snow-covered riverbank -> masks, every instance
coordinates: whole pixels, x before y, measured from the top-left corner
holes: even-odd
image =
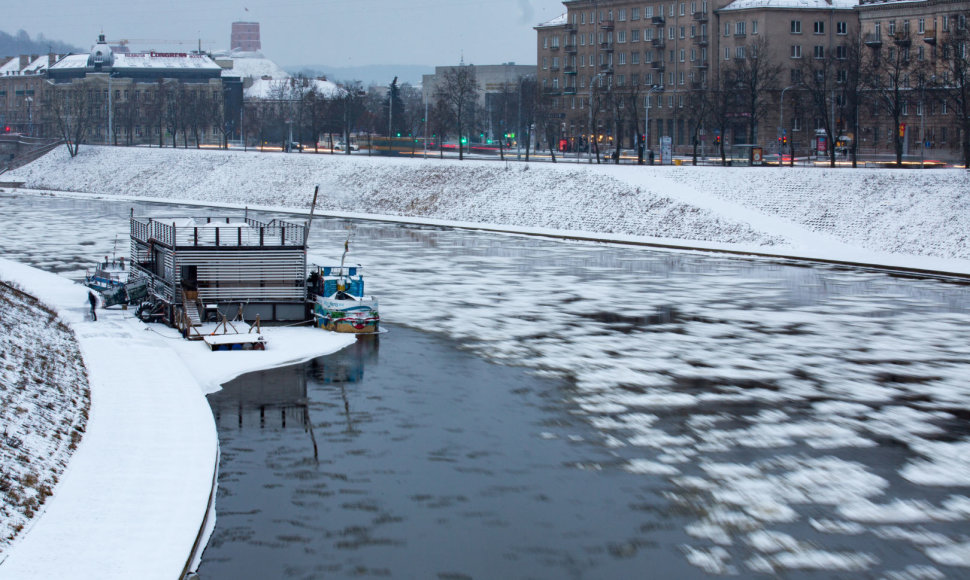
[[[242,373],[308,359],[340,349],[355,339],[308,328],[266,328],[267,351],[212,353],[201,343],[182,341],[175,330],[144,325],[123,310],[100,310],[98,322],[88,317],[87,288],[64,278],[0,258],[0,280],[14,283],[49,307],[50,312],[35,304],[0,302],[0,320],[23,322],[5,331],[3,340],[11,342],[0,386],[18,396],[15,406],[4,404],[0,411],[6,442],[21,441],[16,457],[2,456],[4,477],[10,476],[13,490],[24,495],[23,509],[0,512],[0,578],[98,577],[103,578],[171,578],[180,576],[198,535],[211,532],[212,519],[203,530],[217,465],[218,443],[214,422],[204,394]],[[47,379],[55,381],[65,395],[37,373],[31,373],[28,358],[45,359]]]
[[[970,271],[970,173],[962,170],[930,170],[786,168],[665,167],[404,159],[335,155],[265,153],[237,151],[86,147],[72,160],[61,148],[8,176],[10,180],[24,181],[27,188],[211,203],[308,209],[314,184],[322,185],[317,212],[401,217],[504,226],[529,230],[600,234],[606,238],[631,239],[818,258]]]

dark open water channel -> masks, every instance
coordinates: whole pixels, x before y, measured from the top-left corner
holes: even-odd
[[[511,368],[488,363],[436,336],[396,326],[377,340],[363,339],[344,351],[298,366],[242,376],[209,397],[219,427],[222,462],[217,503],[218,521],[198,574],[203,578],[284,578],[365,577],[430,578],[636,578],[648,572],[669,578],[697,575],[676,548],[687,539],[668,502],[658,495],[665,487],[664,481],[615,470],[583,469],[585,465],[614,461],[590,427],[564,404],[561,384]],[[308,418],[320,451],[315,461]]]

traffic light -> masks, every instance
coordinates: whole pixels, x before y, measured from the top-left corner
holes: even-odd
[[[11,127],[6,125],[4,129],[6,133],[9,133],[11,131]]]
[[[781,137],[783,146],[784,145],[787,145],[788,140],[787,139],[787,135]]]

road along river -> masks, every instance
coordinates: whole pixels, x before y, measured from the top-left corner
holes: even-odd
[[[378,340],[295,368],[246,376],[210,398],[220,427],[223,455],[217,528],[199,572],[220,579],[262,565],[263,576],[615,577],[774,573],[795,577],[834,577],[851,571],[892,578],[952,578],[968,572],[970,503],[970,383],[970,287],[939,281],[900,278],[873,272],[424,227],[318,219],[311,235],[311,260],[332,262],[351,235],[351,261],[366,265],[368,290],[378,295],[391,332]],[[0,195],[9,223],[0,233],[3,255],[77,278],[95,257],[110,254],[116,235],[125,254],[129,203]],[[225,210],[136,204],[138,215],[225,214]],[[314,460],[310,426],[319,452]]]

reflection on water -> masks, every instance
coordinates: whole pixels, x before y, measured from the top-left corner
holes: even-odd
[[[202,578],[318,578],[322,577],[491,578],[634,578],[650,569],[674,578],[692,575],[676,545],[684,540],[676,513],[660,495],[665,486],[661,480],[594,467],[616,460],[584,422],[573,417],[557,383],[531,376],[517,369],[492,365],[421,332],[393,326],[379,341],[360,341],[348,350],[301,365],[237,379],[209,398],[220,421],[221,466],[217,525],[198,572]],[[296,425],[260,423],[254,418],[271,403],[296,408],[306,403],[320,454],[314,458],[310,436]],[[254,420],[224,420],[239,407]],[[271,382],[279,392],[262,388]]]

